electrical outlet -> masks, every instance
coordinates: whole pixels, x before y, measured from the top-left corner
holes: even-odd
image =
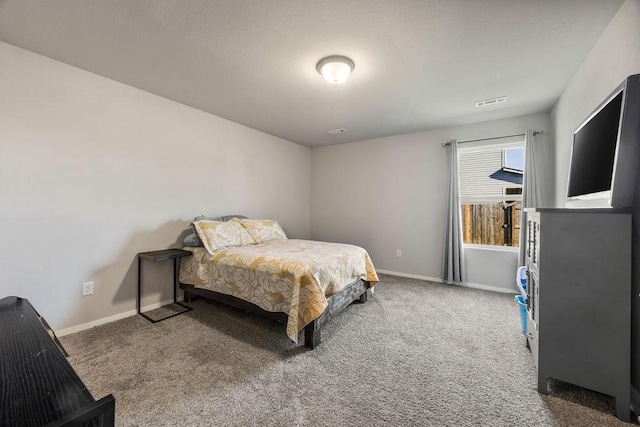
[[[90,282],[84,282],[82,285],[82,296],[85,296],[92,295],[94,291],[94,282],[92,281],[88,281]]]
[[[396,252],[396,257],[401,258],[402,254],[401,250],[399,249],[397,249]]]

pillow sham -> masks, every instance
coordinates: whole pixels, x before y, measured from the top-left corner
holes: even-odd
[[[265,220],[243,219],[234,218],[229,221],[241,224],[251,236],[255,242],[257,244],[272,240],[285,240],[287,237],[284,231],[276,220]]]
[[[184,238],[183,242],[183,246],[196,247],[205,247],[202,241],[199,237],[195,228],[191,224],[192,232]],[[240,215],[228,215],[220,217],[210,217],[201,215],[194,218],[193,221],[209,220],[212,221],[228,221],[233,218],[247,218],[246,216]]]
[[[224,222],[216,221],[203,220],[193,222],[193,226],[207,251],[212,255],[217,250],[227,247],[234,247],[254,244],[254,241],[250,234],[239,224],[235,222]]]
[[[202,215],[195,217],[191,225],[192,233],[185,237],[183,241],[183,246],[200,247],[204,247],[203,243],[199,236],[197,231],[193,224],[193,222],[205,220],[214,221],[223,221],[222,217],[210,217]]]

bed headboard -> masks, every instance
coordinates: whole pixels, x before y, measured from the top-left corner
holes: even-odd
[[[199,216],[195,218],[194,217],[194,221],[201,220],[223,221],[228,221],[233,218],[245,219],[249,218],[243,215],[227,215],[225,216],[217,217],[213,217]]]

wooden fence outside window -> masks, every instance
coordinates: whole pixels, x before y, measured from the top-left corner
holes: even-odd
[[[510,202],[482,203],[471,203],[462,205],[462,214],[464,243],[473,244],[493,245],[504,246],[519,246],[521,207],[521,201],[514,201]]]

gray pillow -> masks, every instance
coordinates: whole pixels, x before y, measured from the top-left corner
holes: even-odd
[[[196,233],[192,233],[185,237],[183,241],[183,246],[196,247],[204,247],[203,243],[199,237]]]
[[[224,221],[223,218],[224,217],[212,217],[201,215],[196,217],[193,220],[193,222],[202,220],[215,221]]]
[[[205,220],[214,221],[228,221],[233,218],[247,219],[247,217],[242,215],[228,215],[220,217],[210,217],[202,215],[200,216],[195,217],[193,221]]]

